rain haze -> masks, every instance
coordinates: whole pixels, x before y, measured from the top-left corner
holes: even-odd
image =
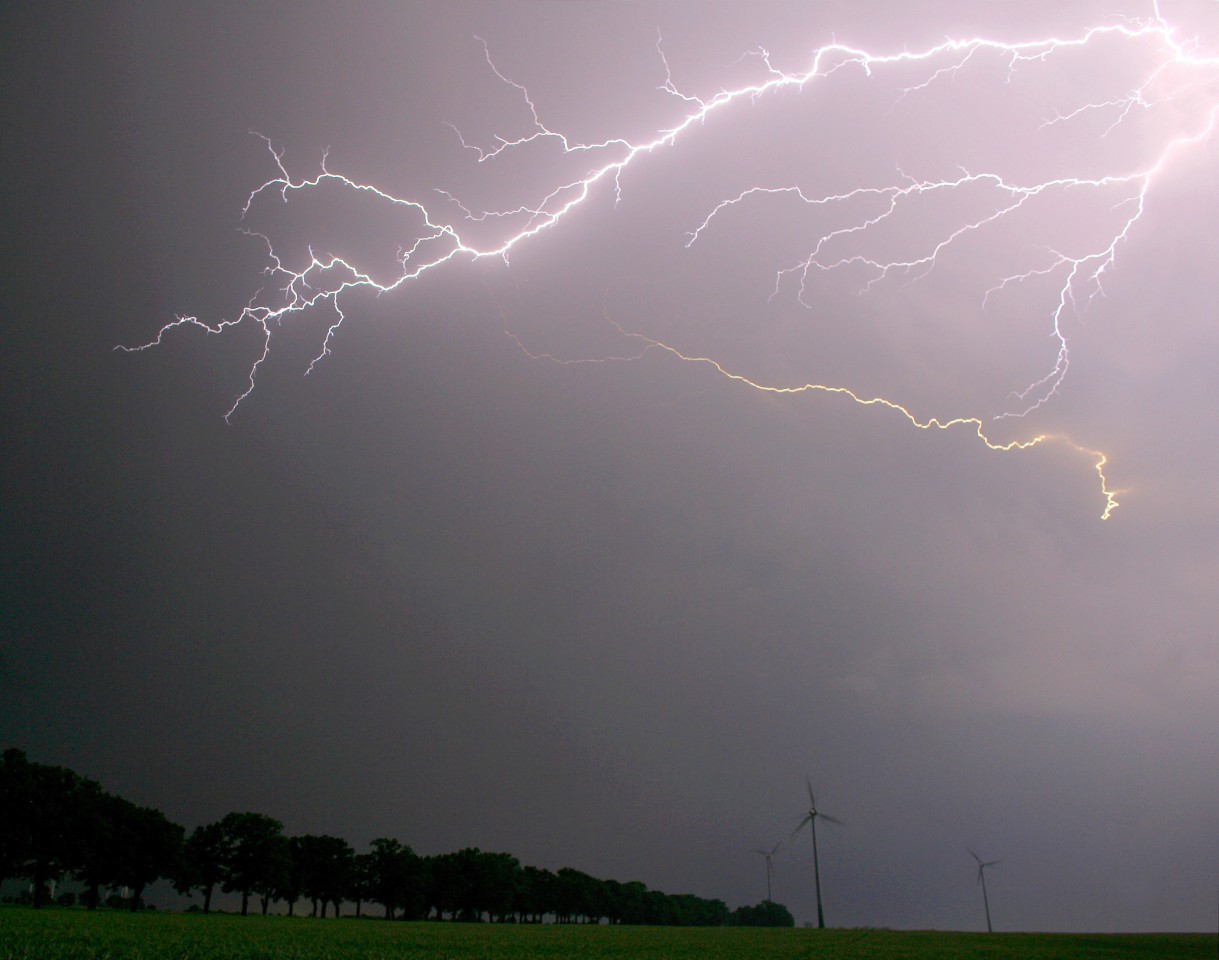
[[[805,781],[840,825],[818,829],[826,920],[832,926],[984,928],[972,848],[991,861],[986,883],[996,930],[1213,930],[1219,857],[1219,645],[1215,252],[1219,13],[1215,4],[1012,3],[685,3],[4,4],[3,135],[3,614],[0,618],[0,744],[76,771],[188,827],[250,809],[282,819],[288,832],[398,838],[424,855],[477,845],[534,864],[749,905],[766,897],[765,850],[777,843],[772,892],[801,922],[815,920]],[[722,93],[810,72],[816,51],[832,44],[814,77],[709,105]],[[1070,47],[1012,47],[1121,25]],[[997,40],[901,61],[951,38]],[[319,297],[313,308],[275,313],[294,297]]]

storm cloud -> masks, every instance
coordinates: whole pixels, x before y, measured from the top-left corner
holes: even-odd
[[[919,4],[433,3],[12,6],[3,9],[4,158],[3,555],[0,739],[192,826],[247,808],[283,819],[288,832],[397,837],[425,854],[478,845],[535,864],[748,904],[766,895],[762,848],[778,842],[773,895],[803,921],[816,917],[807,837],[793,840],[810,776],[824,810],[846,823],[819,833],[827,919],[833,925],[980,928],[984,920],[969,847],[1000,863],[986,875],[996,929],[1181,930],[1213,927],[1219,814],[1215,404],[1214,144],[1207,138],[1169,156],[1094,296],[1064,314],[1071,368],[1054,397],[1027,415],[1015,394],[1055,369],[1053,278],[986,293],[1005,277],[1111,232],[1131,208],[1114,192],[1062,191],[1023,206],[1009,228],[957,243],[933,268],[878,281],[861,266],[775,277],[867,208],[816,208],[784,193],[751,194],[693,233],[719,203],[755,186],[804,188],[816,195],[1002,167],[1015,183],[1140,168],[1216,103],[1219,64],[1109,132],[1115,111],[1044,126],[1046,120],[1129,91],[1157,51],[1112,40],[1056,61],[980,54],[918,91],[937,69],[839,70],[815,84],[741,101],[602,185],[566,219],[503,258],[459,259],[383,296],[352,292],[327,356],[303,377],[336,316],[327,306],[278,323],[255,389],[225,422],[264,343],[251,323],[216,336],[182,326],[151,351],[122,353],[180,315],[232,319],[267,285],[265,231],[286,258],[351,250],[389,277],[421,221],[349,190],[262,196],[241,219],[251,189],[279,174],[263,134],[296,181],[327,170],[447,209],[443,189],[472,211],[516,209],[605,161],[543,139],[480,163],[477,150],[534,132],[522,84],[546,126],[582,143],[649,140],[692,109],[662,86],[696,97],[767,78],[769,70],[804,71],[819,45],[918,51],[950,37],[1075,37],[1118,16],[1106,4],[944,3]],[[980,443],[972,427],[921,431],[899,413],[831,393],[774,394],[680,357],[708,358],[760,385],[828,384],[904,404],[919,418],[979,417],[999,444],[1051,432],[1097,452],[1120,505],[1108,521],[1093,456],[1062,442],[1002,453]],[[852,249],[897,260],[998,200],[986,185],[928,197]],[[1161,3],[1164,16],[1219,51],[1219,20],[1200,5]],[[503,221],[466,225],[490,243]]]

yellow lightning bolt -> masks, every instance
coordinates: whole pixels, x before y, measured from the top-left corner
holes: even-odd
[[[634,354],[591,358],[562,358],[550,353],[530,351],[518,335],[509,329],[505,318],[505,332],[532,360],[544,360],[561,364],[605,363],[638,360],[651,351],[662,352],[684,362],[707,366],[720,376],[763,393],[779,395],[824,394],[841,396],[863,407],[881,407],[901,415],[910,425],[921,430],[947,430],[960,427],[972,430],[974,434],[990,451],[1003,452],[1025,450],[1045,444],[1061,445],[1090,460],[1097,476],[1104,505],[1100,515],[1102,520],[1108,520],[1119,505],[1118,494],[1124,492],[1110,487],[1105,471],[1108,458],[1104,452],[1081,445],[1062,433],[1041,433],[1027,439],[998,442],[987,436],[984,420],[976,417],[931,418],[921,419],[903,405],[883,397],[865,397],[846,387],[811,382],[795,385],[776,385],[763,383],[729,369],[712,357],[691,355],[669,344],[638,333],[625,330],[619,323],[607,316],[607,321],[625,337],[643,344]]]

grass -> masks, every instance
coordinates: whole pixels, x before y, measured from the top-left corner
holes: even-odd
[[[965,960],[969,958],[1028,958],[1032,960],[1125,960],[1179,960],[1219,957],[1219,943],[1215,935],[1163,935],[994,934],[868,930],[841,930],[478,925],[439,923],[393,923],[349,920],[156,913],[129,914],[120,912],[0,907],[0,960],[358,960],[498,960],[580,958],[592,960],[842,960]]]

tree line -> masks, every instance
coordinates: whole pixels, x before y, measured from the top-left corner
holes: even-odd
[[[652,891],[642,883],[599,879],[569,867],[556,871],[523,865],[513,855],[468,848],[442,855],[422,856],[394,838],[377,838],[360,854],[345,839],[326,835],[286,836],[282,822],[259,812],[235,812],[188,832],[156,809],[142,807],[103,790],[99,784],[66,768],[33,763],[19,749],[9,748],[0,757],[0,877],[30,880],[34,908],[46,905],[50,884],[70,878],[85,886],[80,902],[91,910],[100,905],[102,891],[127,888],[131,911],[141,908],[144,889],[159,879],[168,879],[180,894],[202,896],[202,912],[210,913],[215,890],[240,895],[242,916],[248,914],[252,900],[264,915],[275,901],[286,905],[289,916],[307,910],[314,916],[341,915],[343,904],[352,904],[357,917],[368,903],[382,907],[386,919],[629,924],[700,926],[728,925],[791,926],[794,919],[784,906],[768,901],[730,911],[722,900]]]

